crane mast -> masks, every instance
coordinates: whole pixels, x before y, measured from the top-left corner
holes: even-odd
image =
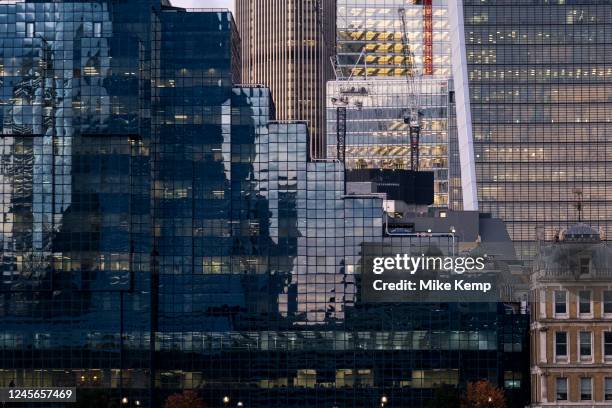
[[[402,42],[403,62],[408,89],[408,106],[403,118],[405,123],[409,126],[411,161],[411,171],[418,171],[419,165],[419,142],[421,129],[420,120],[420,83],[417,83],[418,72],[415,66],[415,59],[410,44],[408,34],[406,18],[406,10],[400,7],[398,10],[401,20],[402,28]]]

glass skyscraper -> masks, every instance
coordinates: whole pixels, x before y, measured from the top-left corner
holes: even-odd
[[[533,257],[535,248],[533,242],[539,239],[553,240],[560,230],[581,221],[601,230],[610,237],[612,223],[610,204],[610,178],[612,163],[610,157],[612,61],[610,57],[611,10],[609,1],[547,1],[541,0],[497,1],[463,0],[470,93],[480,208],[505,220],[510,234],[522,256],[528,259]]]
[[[385,169],[411,169],[410,157],[409,126],[404,121],[404,115],[409,104],[410,95],[406,81],[394,78],[380,79],[373,80],[332,81],[328,83],[327,113],[328,127],[328,158],[343,156],[346,169],[372,168]],[[451,208],[449,197],[449,138],[450,102],[452,82],[447,79],[437,79],[425,77],[417,85],[421,93],[421,132],[419,146],[419,171],[434,171],[434,206],[442,208]],[[345,109],[344,124],[339,124],[338,109]],[[338,142],[339,132],[343,132],[343,143]],[[462,209],[458,204],[452,208]]]
[[[0,311],[0,386],[77,386],[79,400],[125,397],[143,407],[160,407],[165,396],[183,389],[196,389],[210,407],[221,407],[224,395],[246,407],[367,407],[378,405],[384,394],[392,407],[424,406],[441,383],[461,388],[466,381],[485,378],[520,395],[520,386],[527,384],[526,361],[527,316],[496,303],[446,304],[367,303],[360,294],[362,248],[371,242],[409,250],[431,248],[446,253],[456,250],[450,241],[423,236],[390,236],[386,231],[382,195],[346,195],[343,164],[335,160],[316,160],[309,156],[308,124],[274,120],[276,108],[267,87],[240,85],[240,46],[233,18],[228,11],[187,12],[162,1],[114,1],[90,2],[24,2],[0,5],[1,80],[0,184],[2,192]]]
[[[224,157],[230,162],[229,143],[232,84],[240,82],[238,35],[229,12],[187,14],[163,1],[39,2],[0,4],[1,108],[2,261],[0,291],[1,348],[0,377],[1,386],[76,386],[80,389],[113,390],[113,399],[125,396],[146,406],[154,406],[154,390],[172,382],[155,350],[162,350],[167,340],[159,331],[186,330],[193,321],[178,311],[198,310],[184,290],[177,290],[181,277],[193,274],[195,258],[203,268],[203,227],[216,228],[229,199],[215,201],[233,178],[225,176]],[[211,191],[207,178],[220,179]]]
[[[471,145],[471,130],[456,123],[470,114],[457,115],[456,106],[465,107],[464,103],[456,104],[455,88],[464,82],[464,72],[454,70],[462,54],[453,43],[454,39],[463,35],[456,13],[452,13],[455,3],[444,0],[427,0],[416,2],[401,0],[384,0],[373,2],[361,0],[338,0],[337,5],[337,80],[328,84],[327,107],[327,157],[338,157],[337,145],[346,146],[346,168],[367,167],[386,169],[410,168],[410,141],[408,127],[402,119],[411,104],[406,75],[405,57],[410,51],[414,57],[413,62],[414,80],[420,96],[419,107],[422,114],[419,169],[435,173],[435,204],[436,209],[475,210],[479,207],[476,200],[473,152]],[[403,43],[404,35],[408,37],[409,51]],[[401,15],[405,17],[405,33]]]
[[[447,0],[425,0],[417,2],[402,0],[381,0],[377,1],[357,0],[337,0],[337,42],[338,64],[343,76],[374,77],[405,76],[404,53],[402,42],[403,29],[399,9],[405,10],[407,32],[411,50],[414,55],[414,62],[423,75],[447,78],[451,76],[451,47]]]

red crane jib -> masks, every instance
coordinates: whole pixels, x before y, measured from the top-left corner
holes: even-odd
[[[432,0],[424,0],[423,5],[423,26],[424,48],[423,75],[433,75],[433,19]]]

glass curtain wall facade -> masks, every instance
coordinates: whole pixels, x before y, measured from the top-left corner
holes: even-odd
[[[338,81],[328,83],[327,106],[327,157],[337,157],[338,133],[337,112],[346,108],[345,139],[347,168],[355,168],[357,161],[369,167],[386,169],[410,167],[409,134],[402,118],[409,106],[404,63],[404,51],[402,43],[403,28],[399,10],[405,9],[407,34],[416,69],[423,76],[415,81],[422,81],[420,102],[424,111],[419,164],[421,169],[435,171],[436,187],[435,207],[463,210],[462,188],[452,73],[451,28],[448,2],[444,0],[429,0],[418,2],[395,0],[366,1],[362,0],[338,0],[337,5],[337,40]],[[383,90],[390,93],[390,97],[369,97]],[[454,153],[450,152],[449,146],[455,146]],[[357,92],[349,92],[354,86]]]
[[[361,302],[359,265],[363,243],[385,243],[407,249],[430,245],[428,238],[384,238],[381,197],[345,197],[344,167],[339,161],[310,161],[307,123],[273,121],[274,105],[268,88],[233,85],[240,80],[236,31],[230,12],[190,12],[146,1],[84,3],[21,3],[0,5],[2,84],[1,178],[3,211],[0,298],[0,386],[77,386],[79,399],[109,398],[115,402],[124,396],[144,407],[160,407],[165,396],[183,389],[196,389],[211,407],[221,406],[224,395],[249,407],[372,407],[385,395],[397,407],[426,405],[438,383],[460,384],[483,377],[503,385],[508,371],[518,377],[526,316],[508,314],[497,304],[443,305],[368,304]],[[450,251],[448,243],[434,242],[443,251]]]
[[[151,4],[143,0],[128,3],[86,2],[22,2],[0,5],[1,133],[2,232],[1,236],[2,266],[0,289],[1,350],[0,381],[1,385],[104,387],[120,390],[130,381],[144,400],[149,382],[150,287],[149,258],[151,252],[149,231],[148,150],[145,144],[149,137],[148,57]]]
[[[536,0],[508,1],[482,1],[464,0],[465,27],[480,211],[490,212],[505,220],[510,234],[522,256],[527,259],[533,258],[535,247],[532,243],[538,239],[553,240],[561,229],[580,221],[602,229],[606,236],[610,235],[612,224],[610,205],[611,141],[612,124],[610,120],[612,68],[610,45],[612,22],[609,1],[580,1],[552,2]]]
[[[369,80],[333,81],[328,83],[327,109],[328,131],[328,158],[337,158],[339,154],[344,157],[344,162],[347,169],[371,168],[390,169],[410,169],[410,152],[409,129],[403,118],[409,102],[409,91],[405,81],[388,78],[384,80]],[[418,84],[423,95],[421,99],[421,132],[419,148],[419,171],[434,171],[434,207],[449,208],[449,81],[441,79],[430,79],[426,77]],[[344,143],[339,145],[338,140],[339,132],[338,107],[346,108],[346,118],[344,126]]]
[[[337,0],[337,50],[339,67],[344,77],[357,76],[377,77],[404,76],[404,52],[402,42],[403,29],[398,9],[405,9],[407,32],[411,49],[414,55],[416,66],[426,75],[447,78],[451,76],[451,54],[447,4],[447,0],[425,0],[418,2],[402,0],[379,0],[375,1],[357,0]]]
[[[157,374],[155,350],[158,330],[165,323],[159,316],[167,311],[159,281],[160,269],[183,272],[178,257],[185,254],[162,240],[170,233],[162,215],[166,199],[184,197],[186,164],[174,163],[176,183],[165,184],[167,156],[179,148],[170,140],[162,145],[160,139],[170,137],[164,113],[172,105],[172,122],[206,121],[215,125],[197,132],[222,129],[219,94],[223,88],[227,99],[231,94],[231,84],[239,81],[238,55],[230,44],[238,39],[229,13],[197,13],[185,25],[182,39],[161,38],[161,30],[174,30],[169,4],[149,1],[33,2],[0,5],[1,115],[2,245],[2,269],[0,285],[1,354],[0,375],[1,386],[74,386],[103,398],[109,389],[111,398],[126,396],[144,406],[155,406],[153,390],[160,388],[166,377]],[[200,58],[195,76],[188,56],[179,68],[164,60],[168,45],[191,51],[205,49],[191,58]],[[162,88],[187,87],[185,93],[170,95],[174,102],[165,107]],[[171,230],[185,231],[185,212],[179,212]],[[198,47],[187,38],[190,29],[201,32]],[[190,129],[176,127],[177,137],[183,142]],[[203,103],[208,93],[218,96],[214,103]],[[206,85],[189,95],[194,83]],[[168,255],[176,255],[174,264],[168,261]]]

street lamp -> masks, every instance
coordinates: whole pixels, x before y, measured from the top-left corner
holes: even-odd
[[[384,395],[382,396],[380,402],[381,400],[381,407],[384,407],[388,402],[388,398]]]
[[[139,400],[136,400],[135,403],[136,406],[140,406],[141,405]]]
[[[121,400],[121,404],[126,405],[128,404],[128,399],[127,397],[123,397]]]
[[[225,407],[226,406],[229,404],[230,400],[229,396],[224,396],[222,400]]]
[[[237,404],[237,407],[243,407],[244,405],[240,400]]]

